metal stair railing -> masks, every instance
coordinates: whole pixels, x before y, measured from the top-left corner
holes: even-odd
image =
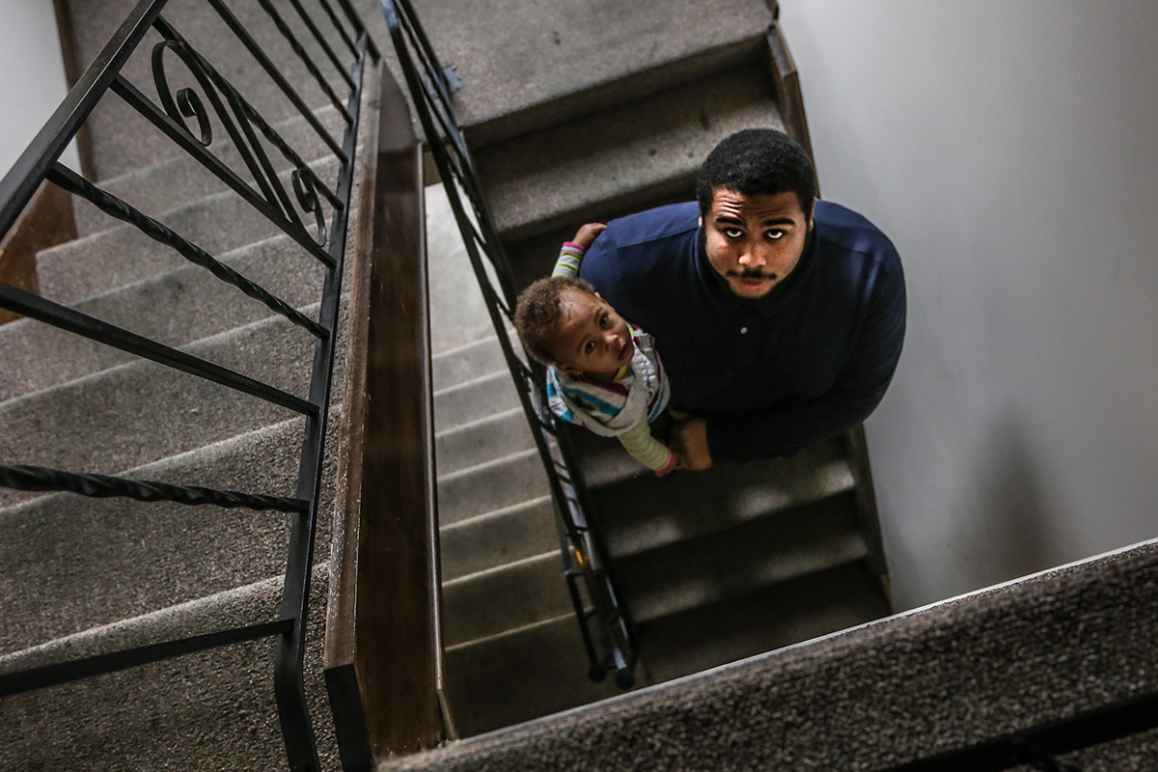
[[[442,66],[409,0],[380,0],[406,83],[449,199],[505,359],[547,476],[555,508],[564,564],[563,572],[589,660],[591,680],[602,680],[610,670],[621,689],[633,685],[637,651],[629,614],[613,579],[599,533],[587,515],[590,510],[586,488],[565,426],[546,408],[544,370],[532,358],[517,355],[510,340],[516,296],[512,272],[476,173],[471,154],[453,111],[451,95],[463,85],[453,68]]]
[[[303,671],[304,644],[342,280],[366,57],[377,61],[380,55],[349,0],[338,0],[341,16],[329,0],[308,0],[336,31],[348,56],[342,61],[302,0],[289,0],[297,19],[341,75],[344,100],[333,88],[272,0],[257,1],[346,123],[340,140],[326,129],[223,0],[205,1],[341,163],[336,190],[326,185],[230,81],[162,16],[167,0],[140,0],[0,184],[0,238],[10,231],[39,186],[46,180],[136,228],[316,337],[308,397],[302,398],[12,286],[0,283],[0,307],[279,405],[305,416],[306,426],[294,497],[280,497],[30,466],[0,464],[0,486],[23,491],[68,492],[82,495],[285,512],[292,516],[285,581],[277,619],[0,675],[0,698],[230,644],[262,638],[276,638],[274,684],[280,722],[290,770],[319,770],[317,746],[304,692]],[[113,92],[327,268],[316,322],[236,272],[181,235],[58,162],[59,156],[107,93]],[[120,72],[151,30],[161,36],[151,49],[152,76],[161,104],[157,105]],[[205,100],[236,148],[257,186],[247,182],[210,151],[214,127]],[[272,165],[263,140],[292,165],[289,193]],[[175,57],[197,84],[171,91],[168,72]]]

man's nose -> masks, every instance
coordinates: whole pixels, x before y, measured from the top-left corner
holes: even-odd
[[[739,265],[745,268],[763,268],[767,263],[767,257],[759,246],[752,245],[744,249],[739,258]]]

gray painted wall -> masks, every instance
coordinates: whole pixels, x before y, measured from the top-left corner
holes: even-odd
[[[0,0],[0,72],[5,74],[0,81],[0,103],[10,107],[0,111],[0,176],[6,173],[65,96],[67,90],[53,4],[47,0]],[[71,144],[61,157],[63,163],[79,169],[75,146]]]
[[[897,0],[784,0],[782,20],[801,74],[824,195],[860,210],[891,235],[907,268],[910,316],[906,348],[891,390],[867,428],[898,609],[910,607],[1158,535],[1158,164],[1158,3],[1146,0],[1104,2]]]

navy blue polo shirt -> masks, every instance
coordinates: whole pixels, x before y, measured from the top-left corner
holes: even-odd
[[[654,336],[672,386],[672,406],[706,418],[712,458],[738,460],[790,455],[813,442],[838,433],[864,420],[882,400],[897,365],[905,333],[906,294],[900,257],[886,236],[861,215],[829,201],[816,201],[813,230],[800,261],[789,277],[758,301],[735,297],[705,259],[697,202],[668,205],[611,221],[583,258],[581,273],[624,317]]]

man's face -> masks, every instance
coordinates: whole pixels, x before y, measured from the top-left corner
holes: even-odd
[[[705,248],[709,262],[736,296],[747,299],[758,299],[767,295],[794,270],[803,252],[811,222],[802,209],[797,196],[793,191],[772,195],[762,194],[749,196],[724,188],[715,188],[710,212],[700,220],[705,234]]]
[[[624,364],[630,363],[634,348],[627,322],[601,297],[582,290],[567,288],[560,294],[561,318],[551,351],[552,357],[558,366],[571,373],[582,373],[608,380],[614,377]]]

